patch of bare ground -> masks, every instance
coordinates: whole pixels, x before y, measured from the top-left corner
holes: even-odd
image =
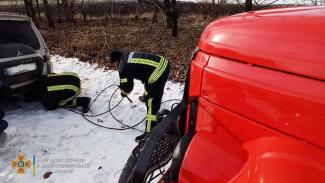
[[[187,65],[188,65],[191,53],[196,46],[203,30],[210,20],[206,20],[200,15],[185,15],[179,18],[179,36],[175,38],[171,36],[171,31],[165,28],[164,20],[160,20],[156,25],[151,23],[150,15],[146,16],[141,16],[140,20],[135,20],[133,16],[118,17],[107,19],[102,19],[94,18],[85,23],[80,20],[76,22],[57,24],[55,29],[47,29],[45,24],[42,24],[40,30],[50,50],[51,54],[57,54],[68,57],[76,57],[84,61],[92,63],[97,63],[100,67],[104,67],[110,69],[115,68],[107,62],[107,54],[111,47],[118,48],[126,52],[133,51],[137,51],[148,52],[161,55],[168,59],[171,64],[172,72],[170,78],[175,81],[183,82],[185,78]]]

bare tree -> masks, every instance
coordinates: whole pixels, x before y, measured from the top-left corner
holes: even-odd
[[[36,0],[36,5],[38,17],[39,21],[41,18],[41,14],[39,4],[39,0]]]
[[[253,9],[253,5],[259,5],[261,7],[266,7],[271,5],[274,4],[280,0],[272,0],[274,1],[266,0],[254,0],[254,2],[253,4],[253,0],[245,0],[244,7],[243,7],[245,11],[252,11]],[[238,5],[242,6],[242,1],[240,0],[236,0]]]
[[[322,0],[309,0],[311,4],[315,6],[324,5],[324,1]]]
[[[139,2],[136,2],[135,7],[135,19],[137,22],[140,18],[139,13]]]
[[[81,13],[83,17],[84,23],[86,23],[87,22],[88,8],[86,5],[86,4],[85,0],[82,0],[81,5],[82,6],[81,9]]]
[[[158,23],[158,15],[159,11],[158,7],[154,6],[153,9],[154,9],[153,12],[152,23],[155,24],[153,23]]]
[[[166,16],[166,20],[167,28],[172,28],[172,24],[171,11],[171,1],[169,0],[164,0],[164,5],[165,9],[166,13],[165,11]]]
[[[87,21],[87,17],[89,13],[89,8],[93,2],[93,0],[82,0],[81,3],[81,13],[83,17],[84,23],[88,22]]]
[[[212,0],[212,13],[213,17],[215,17],[217,13],[216,12],[216,1],[214,0]]]
[[[172,20],[172,36],[177,37],[178,35],[178,16],[179,16],[178,12],[176,8],[176,0],[171,0],[171,6],[172,4],[170,11],[170,16]]]
[[[53,28],[54,28],[54,20],[53,20],[51,8],[50,8],[47,0],[43,0],[43,4],[45,9],[46,16],[48,21],[48,27]]]
[[[203,19],[206,21],[208,18],[208,14],[209,16],[210,11],[207,10],[209,6],[209,0],[202,0],[200,4],[199,5],[201,14],[203,15]]]
[[[69,8],[68,4],[68,0],[62,0],[62,3],[64,15],[66,21],[70,20],[69,19],[69,15],[68,10],[69,12],[68,6]]]
[[[74,21],[74,16],[76,11],[75,4],[76,0],[71,0],[70,3],[70,14],[71,12],[70,17],[71,21]]]
[[[258,5],[262,7],[267,7],[274,4],[280,0],[270,0],[272,1],[268,0],[254,0],[254,5]]]
[[[61,16],[62,8],[62,3],[61,5],[60,0],[56,0],[57,4],[57,17],[58,19],[57,20],[59,23],[62,22]]]
[[[27,16],[31,17],[34,23],[38,28],[39,26],[39,24],[36,18],[36,14],[35,9],[34,9],[32,0],[24,0],[24,3]]]
[[[75,0],[62,0],[63,9],[65,17],[65,20],[68,21],[73,21],[74,15],[74,10],[75,12],[74,8]]]
[[[167,27],[172,29],[172,35],[173,37],[177,37],[178,35],[178,20],[179,14],[178,9],[176,6],[176,0],[164,0],[164,2],[162,3],[158,0],[140,0],[138,1],[143,2],[152,5],[152,6],[157,8],[165,14]]]
[[[253,7],[252,0],[245,0],[245,11],[251,11]]]

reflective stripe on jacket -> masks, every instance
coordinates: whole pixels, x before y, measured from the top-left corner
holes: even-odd
[[[122,92],[128,93],[132,91],[133,87],[133,79],[137,79],[141,80],[144,84],[153,84],[159,79],[166,69],[169,63],[164,57],[152,54],[147,53],[135,52],[131,52],[123,55],[119,63],[118,67],[120,78],[120,88],[124,91]]]

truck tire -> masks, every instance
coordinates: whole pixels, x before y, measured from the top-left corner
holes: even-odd
[[[133,150],[129,157],[128,157],[127,161],[124,166],[121,173],[119,178],[118,183],[134,183],[133,176],[134,178],[134,169],[140,155],[141,151],[141,150],[144,146],[145,145],[145,141],[141,141]]]
[[[172,157],[175,148],[180,139],[179,131],[177,126],[179,117],[185,106],[185,102],[181,101],[169,114],[169,111],[163,112],[159,115],[165,116],[159,124],[153,128],[151,132],[135,147],[128,159],[123,169],[119,179],[118,183],[144,183],[148,181],[151,182],[152,179],[157,178],[152,176],[154,172],[164,166],[169,162]],[[146,179],[150,176],[149,180]]]

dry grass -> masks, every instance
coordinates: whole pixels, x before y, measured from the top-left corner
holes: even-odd
[[[179,27],[179,36],[175,38],[171,36],[170,30],[166,30],[162,21],[158,24],[151,24],[150,15],[142,16],[139,21],[135,21],[134,16],[118,17],[106,20],[102,19],[92,20],[85,24],[80,21],[73,23],[65,23],[57,25],[56,29],[51,30],[46,28],[40,29],[52,54],[58,54],[70,57],[77,57],[84,61],[92,63],[97,63],[101,66],[108,68],[113,68],[109,64],[106,59],[109,49],[113,47],[118,48],[124,51],[140,51],[153,53],[161,55],[167,58],[172,63],[172,71],[171,78],[176,81],[184,81],[185,77],[186,68],[191,52],[196,46],[201,34],[208,22],[199,15],[191,15],[180,18]]]

